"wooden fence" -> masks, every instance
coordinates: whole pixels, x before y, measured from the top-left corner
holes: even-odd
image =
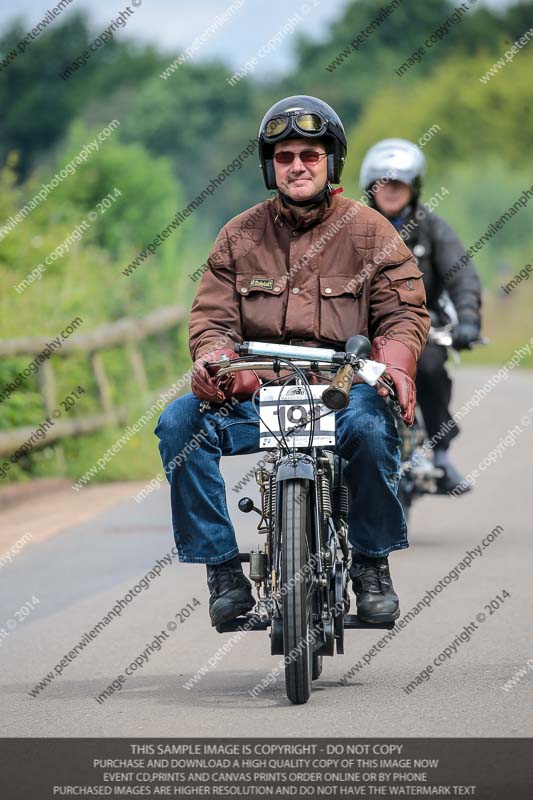
[[[127,413],[125,408],[113,406],[111,386],[103,364],[101,351],[119,346],[124,346],[133,376],[141,397],[157,397],[168,388],[150,391],[142,357],[138,343],[150,336],[178,326],[187,318],[187,312],[180,306],[168,306],[159,309],[140,319],[126,318],[102,325],[87,333],[73,334],[62,342],[62,346],[39,365],[37,372],[38,387],[42,397],[45,412],[49,417],[57,406],[53,359],[65,358],[74,353],[86,353],[98,388],[101,412],[69,421],[59,421],[44,432],[44,436],[32,444],[32,449],[45,446],[56,440],[90,433],[109,425],[125,422]],[[51,338],[44,337],[23,337],[0,341],[0,358],[9,358],[23,356],[34,358],[43,352]],[[0,456],[13,454],[32,436],[37,426],[15,428],[0,432]]]

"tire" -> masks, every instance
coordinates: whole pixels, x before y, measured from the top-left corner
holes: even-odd
[[[322,672],[323,664],[323,657],[318,655],[315,651],[313,654],[312,667],[312,680],[315,680],[319,678]]]
[[[283,606],[283,638],[285,662],[285,679],[287,698],[294,704],[303,704],[310,698],[313,667],[313,646],[307,640],[312,610],[307,605],[307,572],[303,570],[307,562],[307,535],[309,488],[308,481],[301,479],[293,479],[282,482],[282,515],[281,519]]]

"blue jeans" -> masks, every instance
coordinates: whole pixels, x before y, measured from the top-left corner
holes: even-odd
[[[180,561],[185,562],[216,564],[230,559],[239,552],[234,529],[227,509],[225,487],[219,466],[221,456],[259,453],[259,422],[251,402],[215,404],[205,413],[200,413],[200,401],[190,392],[174,400],[163,412],[154,431],[160,440],[159,447],[165,471],[171,487],[171,500],[174,535]],[[375,389],[365,384],[356,384],[351,389],[349,407],[336,413],[336,450],[348,462],[344,472],[351,494],[348,541],[361,553],[375,557],[388,555],[391,551],[408,547],[406,522],[397,495],[400,461],[400,439],[393,414],[383,398],[378,396]]]

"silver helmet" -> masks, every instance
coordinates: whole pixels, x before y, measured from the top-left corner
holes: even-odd
[[[367,191],[377,180],[386,178],[399,181],[412,187],[415,200],[419,196],[425,171],[426,159],[420,148],[413,143],[404,139],[396,138],[382,140],[371,147],[367,152],[362,162],[360,176],[360,186],[363,191]]]

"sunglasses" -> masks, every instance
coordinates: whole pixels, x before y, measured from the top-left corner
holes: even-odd
[[[273,139],[279,136],[285,132],[292,123],[292,129],[298,129],[303,132],[319,135],[325,131],[327,127],[327,121],[323,119],[317,114],[289,114],[286,116],[273,118],[265,125],[264,135],[265,139]]]
[[[273,155],[277,164],[286,165],[292,164],[296,156],[298,156],[304,165],[316,165],[322,157],[327,156],[327,153],[321,153],[317,151],[309,149],[310,150],[303,150],[299,153],[295,153],[291,151],[280,151]]]

